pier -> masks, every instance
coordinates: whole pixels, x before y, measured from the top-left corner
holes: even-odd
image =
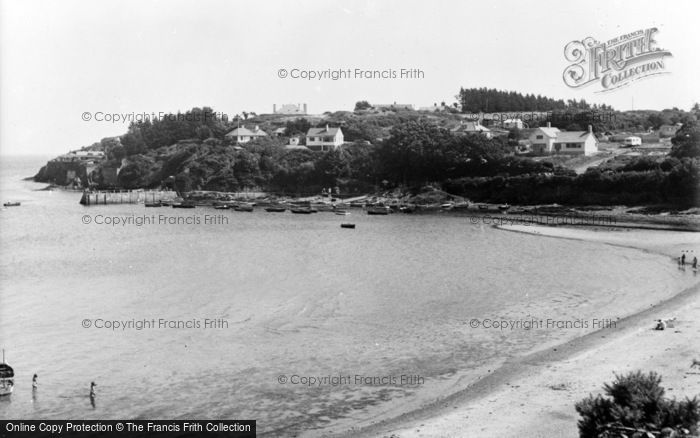
[[[135,204],[148,202],[173,201],[177,196],[177,192],[170,190],[116,190],[112,191],[84,191],[79,204],[88,206],[93,205],[122,204]]]

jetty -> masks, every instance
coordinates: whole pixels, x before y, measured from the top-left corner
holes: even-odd
[[[85,190],[80,200],[80,204],[85,206],[96,205],[119,204],[127,204],[152,203],[164,201],[171,202],[179,196],[175,191],[169,190],[125,190],[95,191]]]

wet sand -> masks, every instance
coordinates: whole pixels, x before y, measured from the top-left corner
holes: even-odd
[[[692,359],[700,359],[700,349],[697,345],[700,338],[700,275],[697,283],[671,298],[648,309],[617,321],[615,327],[594,332],[561,345],[511,361],[468,388],[421,410],[353,433],[352,436],[405,438],[410,437],[558,437],[578,435],[575,403],[590,394],[602,394],[602,385],[614,379],[614,374],[637,370],[659,372],[668,397],[684,398],[700,395],[700,368],[690,369]],[[669,257],[670,264],[684,250],[697,254],[700,249],[700,233],[627,229],[603,230],[596,228],[571,228],[522,225],[500,226],[504,230],[533,234],[547,238],[561,238],[599,242],[605,244],[635,248]],[[676,317],[673,326],[664,331],[653,330],[655,319]],[[695,275],[688,265],[679,275]]]

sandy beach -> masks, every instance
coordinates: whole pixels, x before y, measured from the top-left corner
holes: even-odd
[[[614,379],[614,374],[638,370],[659,372],[662,376],[667,396],[680,399],[700,395],[700,370],[690,368],[693,359],[700,359],[700,276],[697,284],[648,309],[617,321],[615,327],[594,332],[560,346],[513,360],[465,390],[422,410],[367,429],[361,436],[396,438],[421,437],[578,437],[575,403],[590,394],[602,394],[602,385]],[[571,228],[522,225],[499,226],[505,231],[528,233],[546,238],[560,238],[593,241],[613,245],[635,248],[676,259],[683,249],[697,254],[700,247],[700,237],[697,233],[622,229]],[[653,330],[655,319],[676,317],[674,324],[664,331]],[[688,266],[678,275],[695,275]]]

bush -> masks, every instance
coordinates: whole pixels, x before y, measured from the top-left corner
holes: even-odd
[[[700,401],[696,397],[682,401],[671,400],[664,398],[664,389],[661,385],[661,376],[653,372],[646,374],[639,371],[623,375],[615,375],[616,379],[613,383],[604,385],[605,397],[600,395],[595,397],[591,395],[576,404],[576,410],[582,418],[578,422],[579,434],[580,438],[605,438],[637,436],[642,437],[657,437],[664,431],[665,436],[673,431],[678,438],[687,437],[697,432],[700,421]]]

